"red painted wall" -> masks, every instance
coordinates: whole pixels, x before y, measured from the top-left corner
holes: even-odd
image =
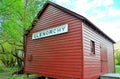
[[[83,56],[82,49],[82,32],[81,28],[82,24],[81,21],[74,17],[50,5],[45,9],[45,10],[41,16],[37,23],[32,30],[26,37],[26,46],[25,65],[25,73],[32,73],[41,75],[55,78],[64,79],[81,79],[83,74],[82,73],[82,61]],[[46,29],[58,26],[64,24],[68,24],[69,28],[69,32],[67,33],[62,34],[48,37],[43,38],[34,40],[32,40],[32,35],[35,31],[36,32]],[[32,58],[31,56],[32,54]]]
[[[97,30],[94,30],[90,27],[82,22],[81,21],[81,20],[59,9],[54,7],[55,6],[48,5],[40,17],[40,18],[37,23],[26,37],[26,41],[25,65],[25,73],[30,73],[37,74],[41,75],[55,78],[60,79],[94,79],[98,78],[101,74],[109,72],[114,72],[113,43],[97,32]],[[43,30],[59,26],[64,24],[68,24],[68,28],[69,28],[68,32],[63,34],[51,36],[34,40],[32,40],[32,34]],[[90,42],[91,40],[95,42],[95,55],[91,55],[90,48]],[[101,62],[101,60],[105,61],[107,62]],[[104,63],[106,65],[101,65]],[[103,67],[104,71],[102,69]]]
[[[112,43],[108,40],[102,36],[96,31],[92,29],[87,25],[83,23],[82,27],[83,29],[83,40],[84,56],[84,79],[94,79],[98,78],[101,74],[110,72],[114,72],[114,63],[113,48],[113,43]],[[90,48],[90,42],[91,40],[95,42],[95,53],[93,56],[90,51],[91,46]],[[100,61],[102,60],[103,62]]]

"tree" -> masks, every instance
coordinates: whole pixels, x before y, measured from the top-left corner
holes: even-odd
[[[120,65],[120,49],[116,49],[114,54],[115,56],[115,63],[116,65]]]
[[[12,50],[11,48],[12,53],[11,53],[15,58],[16,56],[17,61],[19,65],[20,68],[22,66],[23,56],[22,54],[20,57],[19,52],[22,52],[23,55],[23,42],[24,44],[23,37],[24,35],[26,30],[31,29],[31,26],[34,19],[38,19],[36,18],[35,17],[39,11],[41,11],[44,4],[45,2],[46,4],[47,0],[1,0],[0,3],[0,16],[1,24],[0,28],[1,26],[0,35],[0,45],[4,54],[5,51],[3,45],[4,42],[6,42],[13,46]]]
[[[115,62],[116,65],[120,65],[120,41],[117,41],[114,46],[115,52],[114,50]]]

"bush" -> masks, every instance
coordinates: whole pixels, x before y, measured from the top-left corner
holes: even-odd
[[[6,52],[8,53],[0,54],[0,59],[4,66],[9,67],[15,67],[16,66],[16,62],[17,62],[15,57],[10,53]]]
[[[120,65],[120,50],[119,49],[115,50],[115,54],[114,52],[115,58],[115,63],[116,65]]]
[[[4,67],[3,69],[0,65],[0,72],[4,72]]]

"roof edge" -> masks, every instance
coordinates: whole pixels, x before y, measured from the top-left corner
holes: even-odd
[[[101,30],[89,20],[83,16],[72,11],[61,6],[57,4],[50,1],[48,3],[55,7],[56,7],[62,10],[63,11],[64,11],[82,20],[82,22],[89,24],[90,27],[99,32],[105,37],[109,39],[107,40],[109,40],[114,43],[116,42],[108,36]]]
[[[32,24],[32,28],[28,30],[27,30],[25,34],[27,35],[33,28],[36,24],[37,20],[36,22],[36,18],[39,19],[42,14],[49,4],[50,5],[51,5],[69,14],[79,19],[84,23],[86,24],[93,29],[98,32],[102,35],[113,43],[115,43],[115,41],[113,40],[102,31],[95,25],[89,20],[83,16],[72,11],[57,4],[50,1],[46,2],[43,6],[43,9],[39,11],[37,15],[33,21]]]
[[[109,40],[114,43],[117,43],[107,35],[100,29],[90,21],[86,18],[84,18],[84,23],[87,23],[89,27],[93,28],[94,30],[98,32],[102,35]]]

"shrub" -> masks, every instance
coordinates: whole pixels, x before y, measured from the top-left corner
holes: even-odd
[[[115,63],[116,65],[120,65],[120,49],[116,49],[114,54],[115,56]]]
[[[16,59],[11,53],[7,52],[8,53],[0,54],[0,59],[3,64],[7,67],[12,67],[16,66],[16,61],[17,63]]]

